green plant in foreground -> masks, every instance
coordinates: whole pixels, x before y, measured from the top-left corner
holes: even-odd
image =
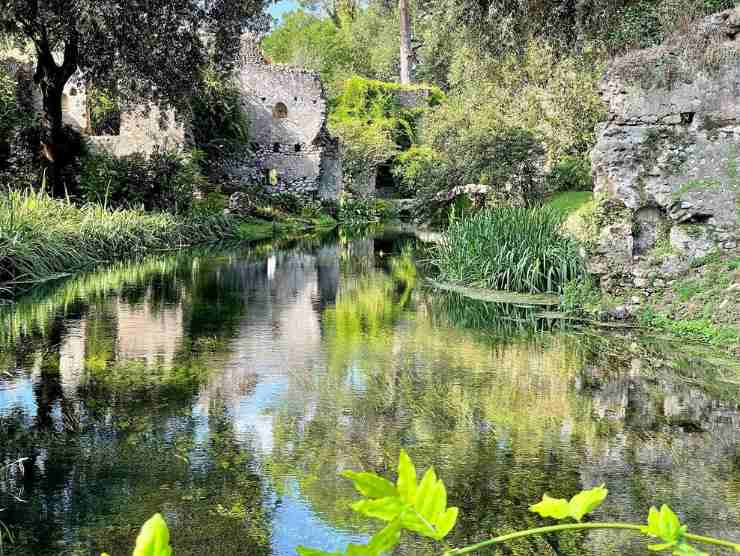
[[[402,532],[407,531],[437,541],[443,541],[456,525],[459,508],[447,506],[446,486],[431,467],[418,483],[416,469],[410,457],[402,450],[400,454],[397,479],[394,483],[374,473],[347,471],[341,475],[353,482],[355,487],[365,498],[352,504],[352,509],[360,514],[388,523],[364,545],[349,545],[344,553],[330,552],[304,547],[297,548],[298,556],[379,556],[389,553],[399,544]],[[648,550],[656,552],[670,551],[675,556],[709,556],[690,543],[707,544],[735,550],[740,554],[740,543],[691,534],[670,507],[664,505],[659,509],[651,506],[646,525],[615,522],[582,522],[583,518],[601,505],[608,495],[608,490],[603,485],[578,493],[569,500],[552,498],[546,495],[528,509],[544,518],[552,518],[559,521],[573,519],[576,523],[565,523],[528,529],[492,538],[469,546],[458,548],[445,547],[444,556],[452,556],[475,553],[489,547],[527,537],[565,531],[600,529],[619,529],[637,532],[660,541],[656,544],[648,544]],[[142,527],[133,556],[172,556],[172,549],[169,544],[169,532],[162,516],[157,514]]]

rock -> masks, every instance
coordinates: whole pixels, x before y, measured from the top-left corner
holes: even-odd
[[[684,36],[669,39],[664,45],[630,53],[611,62],[601,86],[602,96],[608,105],[609,116],[597,129],[597,142],[591,154],[595,196],[598,200],[594,215],[599,234],[588,254],[589,271],[601,276],[601,283],[619,284],[624,280],[605,280],[604,275],[634,274],[640,287],[645,287],[643,260],[660,260],[655,277],[664,280],[684,273],[693,261],[715,251],[736,249],[738,241],[737,207],[738,183],[737,170],[740,160],[740,98],[735,92],[740,89],[740,9],[725,11],[694,23]],[[716,67],[696,63],[720,49],[724,54]],[[689,58],[683,59],[686,44],[697,45]],[[695,51],[704,47],[708,52]]]
[[[624,320],[628,319],[633,315],[628,306],[622,305],[616,307],[615,307],[608,311],[608,315],[613,319],[618,320]]]
[[[673,248],[690,260],[695,260],[708,255],[716,250],[717,246],[712,237],[711,230],[706,227],[698,225],[677,225],[672,228],[670,234],[670,243]]]
[[[256,214],[257,208],[253,197],[245,192],[235,192],[230,196],[227,210],[229,214],[231,214],[242,217],[248,217]]]
[[[638,296],[632,296],[630,302],[634,305],[638,305],[638,306],[642,304],[642,298]]]
[[[662,279],[657,279],[654,281],[654,285],[659,288],[664,288],[666,285],[666,281]]]

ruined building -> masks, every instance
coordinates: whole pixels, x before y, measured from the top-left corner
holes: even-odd
[[[608,120],[597,129],[597,143],[591,155],[597,202],[596,223],[598,227],[590,259],[590,270],[601,277],[605,290],[616,289],[623,285],[645,287],[654,280],[674,277],[687,269],[692,262],[713,253],[734,250],[738,244],[737,202],[740,189],[738,163],[740,141],[740,8],[719,13],[695,23],[693,28],[657,47],[633,52],[610,63],[602,88],[603,96],[609,107]]]
[[[243,94],[243,107],[249,116],[251,147],[255,155],[254,160],[246,161],[239,170],[245,179],[261,181],[273,190],[316,195],[323,199],[337,198],[343,181],[339,142],[329,134],[327,127],[327,101],[322,83],[317,73],[289,66],[268,64],[262,55],[257,39],[246,33],[242,42],[242,55],[236,77],[238,85]]]
[[[269,65],[261,53],[258,40],[250,34],[245,34],[242,41],[242,56],[234,78],[243,95],[243,107],[250,121],[249,131],[253,155],[230,163],[231,173],[246,185],[263,184],[271,191],[306,194],[325,199],[336,199],[341,189],[342,171],[339,144],[327,131],[327,100],[320,78],[315,72],[281,65]],[[137,152],[149,154],[156,148],[179,149],[185,144],[186,130],[171,111],[163,116],[157,107],[126,107],[103,132],[91,126],[90,109],[85,88],[72,80],[64,90],[63,115],[65,123],[84,134],[92,146],[120,157]],[[15,73],[20,85],[32,77],[32,64],[27,60],[16,64]],[[33,109],[40,113],[42,105],[38,90],[30,80],[25,88],[30,92]]]

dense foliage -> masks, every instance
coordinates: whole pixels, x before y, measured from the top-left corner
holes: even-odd
[[[443,101],[445,95],[438,89],[433,87],[415,86],[405,86],[397,84],[366,79],[356,76],[343,81],[340,94],[332,101],[332,110],[329,120],[330,129],[339,137],[343,145],[343,169],[349,180],[348,188],[352,191],[352,181],[367,179],[367,172],[390,159],[399,152],[410,147],[417,139],[419,117],[427,106],[436,106]],[[406,108],[401,105],[395,93],[404,91],[413,92],[419,91],[428,96],[420,108]]]
[[[139,153],[118,157],[104,152],[87,154],[85,158],[80,179],[80,192],[85,200],[116,208],[123,207],[135,208],[140,207],[150,211],[167,211],[175,213],[184,213],[190,209],[194,194],[203,188],[204,182],[198,163],[200,155],[197,151],[187,156],[173,151],[156,150],[149,156]]]
[[[62,116],[62,96],[65,85],[72,79],[88,82],[105,91],[115,91],[118,97],[132,101],[151,100],[163,105],[185,108],[189,100],[197,91],[200,68],[204,66],[210,55],[224,69],[233,65],[240,48],[239,38],[245,26],[264,27],[264,18],[260,16],[264,1],[258,0],[200,2],[196,0],[149,0],[145,2],[123,0],[0,0],[0,39],[9,39],[22,48],[31,43],[35,52],[35,81],[43,98],[42,142],[58,147],[66,144]],[[69,160],[55,156],[51,161],[51,185],[57,194],[63,193],[61,170]]]
[[[444,242],[435,248],[432,261],[438,270],[442,280],[472,286],[525,293],[559,292],[569,281],[584,276],[584,267],[577,242],[564,234],[562,227],[563,217],[560,212],[547,207],[521,208],[504,207],[483,211],[470,217],[454,221],[449,228]]]

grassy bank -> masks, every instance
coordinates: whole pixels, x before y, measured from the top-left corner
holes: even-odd
[[[220,214],[197,214],[181,216],[158,212],[154,213],[136,209],[108,209],[99,204],[76,205],[63,200],[55,199],[43,193],[28,190],[24,192],[12,191],[0,196],[0,295],[6,297],[18,294],[38,283],[67,274],[87,269],[102,263],[195,245],[229,240],[248,241],[304,233],[309,230],[330,228],[334,221],[327,218],[308,219],[294,218],[283,218],[270,222],[256,219],[242,220]]]
[[[525,293],[559,292],[566,283],[583,276],[584,268],[577,241],[565,235],[563,228],[563,213],[547,207],[521,208],[502,207],[486,210],[451,224],[442,243],[434,249],[433,264],[438,268],[440,280],[469,286]]]
[[[141,210],[108,210],[101,205],[89,204],[80,207],[62,200],[54,199],[45,194],[28,190],[24,192],[12,191],[0,197],[0,287],[6,295],[16,293],[34,284],[62,274],[78,271],[103,262],[165,250],[237,237],[238,227],[235,222],[223,216],[182,217],[164,213],[148,213]]]

